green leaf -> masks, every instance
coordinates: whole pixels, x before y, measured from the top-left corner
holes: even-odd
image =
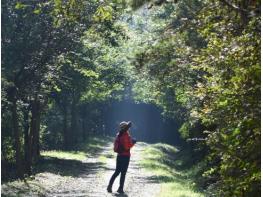
[[[32,12],[35,14],[40,14],[41,13],[41,9],[37,9]]]
[[[15,9],[23,9],[27,7],[28,6],[20,2],[17,2],[15,6]]]

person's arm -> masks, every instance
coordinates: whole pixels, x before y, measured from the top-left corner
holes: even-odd
[[[127,135],[128,136],[123,136],[123,145],[125,150],[128,150],[134,146],[134,144],[132,142],[131,137]]]

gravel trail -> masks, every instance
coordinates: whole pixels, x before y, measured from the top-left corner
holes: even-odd
[[[132,154],[126,178],[124,189],[125,193],[121,194],[116,193],[119,183],[119,176],[117,177],[113,186],[113,193],[107,193],[106,188],[109,180],[114,171],[116,163],[116,153],[113,157],[112,143],[108,143],[100,153],[91,157],[87,157],[87,159],[81,162],[73,162],[65,164],[65,160],[61,161],[61,168],[67,167],[67,174],[62,171],[55,172],[51,170],[36,174],[32,180],[23,181],[19,181],[3,184],[1,187],[1,192],[2,196],[36,196],[59,197],[109,197],[113,196],[136,197],[156,197],[160,189],[160,185],[156,182],[152,181],[151,177],[155,175],[153,173],[145,172],[143,168],[140,167],[139,163],[142,158],[143,160],[142,150],[149,145],[145,143],[137,143],[133,149],[132,147],[131,154]]]

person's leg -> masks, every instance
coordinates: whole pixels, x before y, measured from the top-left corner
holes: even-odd
[[[130,157],[123,157],[122,159],[121,174],[120,181],[120,185],[118,191],[118,192],[123,193],[124,184],[125,180],[126,173],[129,165]]]
[[[112,192],[112,186],[117,176],[120,174],[121,170],[121,160],[119,156],[117,156],[116,164],[116,168],[114,173],[111,178],[109,182],[109,184],[107,188],[108,192]]]
[[[112,186],[116,178],[120,173],[121,171],[116,169],[110,180],[109,185]]]

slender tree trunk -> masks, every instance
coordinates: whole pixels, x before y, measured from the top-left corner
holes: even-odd
[[[67,149],[69,148],[69,144],[68,131],[68,119],[67,106],[65,106],[67,105],[63,106],[63,130],[64,144],[64,148]]]
[[[76,141],[78,133],[76,132],[78,132],[77,129],[77,115],[76,106],[76,102],[74,99],[71,106],[71,126],[70,131],[71,137],[70,135],[71,143],[72,146],[72,143],[75,144],[77,140]]]
[[[87,138],[87,134],[86,125],[85,119],[82,119],[82,137],[84,142]]]
[[[6,157],[3,153],[2,151],[1,156],[1,171],[2,175],[1,173],[1,179],[5,179],[8,177],[7,174],[8,176],[7,171],[8,173],[7,166],[7,161]]]
[[[28,139],[28,164],[30,167],[31,169],[33,158],[33,147],[32,149],[33,145],[32,147],[33,141],[33,136],[34,130],[36,126],[34,125],[36,124],[35,117],[35,106],[33,101],[31,104],[31,116],[30,127]]]
[[[32,132],[32,157],[34,162],[37,162],[39,158],[40,154],[39,145],[39,141],[40,123],[40,102],[37,96],[33,102],[32,111],[32,121],[34,121]]]
[[[15,146],[16,154],[15,152],[16,164],[17,176],[22,178],[23,172],[22,160],[21,149],[20,134],[18,121],[17,106],[17,100],[14,98],[12,101],[13,106],[12,107],[12,118],[13,126],[15,141]]]
[[[81,110],[83,111],[81,111],[82,125],[82,141],[85,141],[87,138],[87,134],[86,121],[86,117],[87,119],[86,114],[87,114],[86,111],[86,105],[84,105]]]
[[[246,25],[247,27],[248,21],[248,13],[247,13],[243,11],[241,13],[241,21],[244,29],[245,27]],[[241,3],[241,8],[243,9],[247,9],[249,4],[249,1],[245,0],[243,0]]]
[[[24,113],[24,150],[25,156],[24,154],[25,164],[25,172],[30,175],[31,173],[31,165],[29,159],[29,127],[30,129],[29,124],[29,113],[26,108],[26,111]]]
[[[36,155],[38,159],[40,156],[40,130],[41,116],[41,112],[39,108],[37,119],[37,124],[36,122],[37,127],[36,138]]]

